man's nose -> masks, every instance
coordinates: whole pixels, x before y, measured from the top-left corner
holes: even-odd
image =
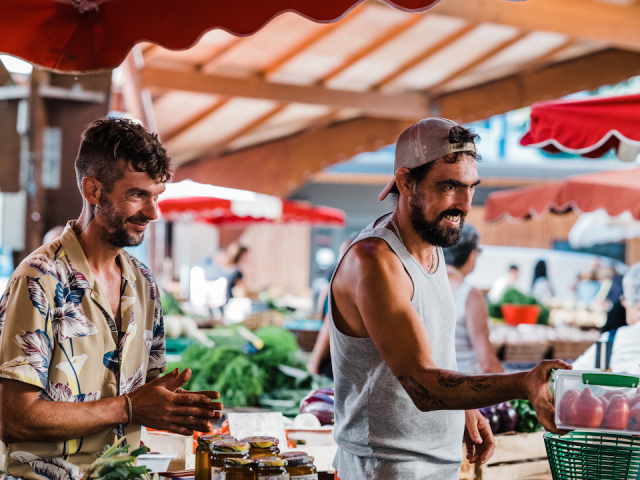
[[[156,221],[159,217],[157,204],[157,200],[152,199],[144,203],[145,205],[141,213],[147,217],[151,221]]]
[[[468,189],[461,193],[457,203],[455,207],[467,214],[471,211],[471,207],[474,190],[472,189]]]

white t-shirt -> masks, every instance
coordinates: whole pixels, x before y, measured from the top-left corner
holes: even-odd
[[[614,340],[610,365],[612,372],[619,373],[640,374],[640,323],[619,328]],[[579,370],[595,370],[596,350],[596,345],[594,344],[572,364],[574,369]],[[609,337],[609,332],[604,332],[600,338],[601,341],[608,341]]]

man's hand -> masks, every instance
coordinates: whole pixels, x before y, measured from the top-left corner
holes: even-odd
[[[489,424],[478,410],[465,410],[465,423],[464,442],[466,446],[467,454],[467,460],[472,464],[476,464],[480,465],[486,463],[493,455],[495,448],[494,438]]]
[[[554,369],[573,369],[570,365],[560,360],[547,360],[540,363],[525,376],[523,380],[526,398],[530,401],[536,412],[539,422],[547,431],[555,434],[562,433],[555,425],[555,409],[553,403],[553,397],[548,387],[549,380]]]
[[[157,378],[137,389],[129,395],[132,404],[133,422],[153,428],[165,430],[184,435],[192,435],[194,431],[208,432],[212,430],[209,421],[221,417],[222,403],[211,401],[219,398],[218,392],[213,391],[191,392],[186,391],[181,388],[189,379],[191,375],[191,369],[186,369],[181,373],[177,369],[161,377]]]

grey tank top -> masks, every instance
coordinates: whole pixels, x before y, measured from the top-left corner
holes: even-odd
[[[473,286],[464,280],[453,294],[457,313],[455,339],[456,361],[459,372],[471,374],[475,374],[484,373],[481,367],[476,353],[471,342],[470,335],[466,319],[466,306],[468,298]]]
[[[341,333],[334,325],[331,300],[329,309],[332,364],[335,382],[335,418],[334,437],[339,446],[333,465],[341,480],[372,479],[390,480],[397,479],[409,480],[414,479],[458,480],[462,454],[462,441],[464,429],[464,411],[448,411],[420,412],[393,374],[370,338],[354,338]],[[456,316],[455,306],[446,272],[442,250],[438,247],[439,265],[435,274],[428,274],[389,229],[375,227],[378,219],[361,232],[347,251],[356,243],[367,238],[382,238],[400,259],[415,285],[412,303],[422,320],[431,342],[433,358],[438,367],[456,371],[456,361],[454,348]]]

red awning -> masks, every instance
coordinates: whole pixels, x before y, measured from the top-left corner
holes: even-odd
[[[560,100],[536,103],[532,106],[530,131],[525,134],[520,143],[524,146],[529,146],[541,148],[551,153],[565,152],[577,154],[591,158],[600,157],[612,149],[616,150],[619,158],[629,161],[634,160],[640,151],[640,94],[634,95],[574,100]]]
[[[342,210],[326,207],[311,206],[301,203],[281,199],[277,197],[252,192],[196,183],[189,180],[167,185],[167,190],[159,197],[158,206],[164,219],[175,219],[188,213],[194,220],[221,226],[242,226],[258,222],[280,222],[289,223],[298,222],[329,226],[345,226],[345,214]]]
[[[316,22],[328,23],[337,21],[363,0],[193,0],[186,2],[170,0],[0,0],[0,52],[7,53],[43,67],[65,72],[91,71],[114,68],[121,63],[130,49],[138,42],[147,41],[175,50],[186,49],[194,45],[207,30],[219,28],[239,36],[252,35],[280,13],[295,12]],[[412,12],[427,11],[441,0],[382,0],[387,4],[401,10]]]
[[[539,186],[513,189],[491,193],[485,204],[485,221],[496,221],[503,218],[512,219],[520,219],[543,216],[549,212],[562,213],[575,209],[581,212],[591,212],[601,208],[606,209],[609,215],[616,216],[629,210],[635,218],[640,220],[640,168],[594,173],[572,177],[565,181],[546,184]]]

